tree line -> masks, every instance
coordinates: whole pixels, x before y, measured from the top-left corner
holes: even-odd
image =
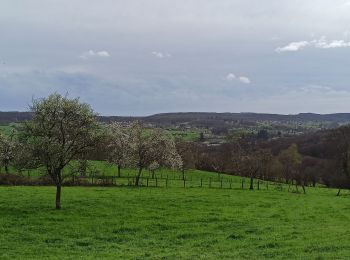
[[[254,179],[258,178],[263,180],[278,181],[301,187],[305,194],[305,186],[322,183],[327,186],[339,188],[338,196],[341,188],[350,189],[350,172],[349,168],[350,144],[350,126],[344,126],[337,129],[319,133],[315,135],[269,141],[249,136],[242,136],[230,142],[217,146],[209,146],[196,142],[187,142],[180,140],[175,140],[171,134],[162,129],[146,127],[138,121],[129,122],[115,122],[107,125],[98,122],[97,115],[88,104],[80,102],[77,98],[73,99],[55,93],[45,98],[34,100],[30,107],[31,119],[20,125],[17,130],[6,136],[0,134],[0,165],[8,174],[10,165],[20,172],[25,169],[44,168],[46,173],[56,185],[56,209],[61,209],[61,191],[65,176],[62,170],[73,161],[78,160],[82,175],[86,169],[86,160],[90,159],[101,160],[107,160],[116,166],[118,176],[124,167],[138,168],[135,182],[136,186],[140,185],[140,180],[143,171],[147,169],[154,173],[159,167],[167,167],[180,169],[185,180],[185,169],[193,168],[243,176],[250,178],[250,189],[254,189]]]
[[[339,196],[341,189],[350,189],[350,170],[349,166],[350,152],[350,125],[345,125],[336,129],[326,130],[295,137],[285,138],[280,138],[273,140],[262,140],[253,136],[242,136],[231,142],[216,146],[207,146],[196,143],[191,145],[195,155],[192,167],[199,169],[224,173],[233,174],[249,177],[251,180],[250,188],[254,190],[253,183],[254,178],[287,183],[296,187],[301,187],[305,193],[305,186],[316,186],[317,183],[322,184],[328,187],[337,188]]]
[[[42,167],[56,185],[56,209],[61,209],[61,191],[64,178],[63,169],[69,165],[73,160],[85,161],[90,154],[104,147],[104,153],[108,155],[108,160],[118,166],[118,172],[123,166],[138,167],[138,172],[135,185],[139,185],[139,180],[144,169],[162,166],[176,168],[181,168],[182,162],[177,152],[175,142],[168,133],[160,129],[146,129],[140,122],[124,125],[115,123],[105,127],[97,122],[97,115],[88,104],[80,102],[79,99],[73,99],[57,94],[52,94],[46,98],[34,100],[29,110],[33,115],[32,119],[22,124],[17,133],[13,132],[10,136],[0,135],[0,159],[1,165],[8,174],[10,164],[19,171],[23,169],[32,169]]]

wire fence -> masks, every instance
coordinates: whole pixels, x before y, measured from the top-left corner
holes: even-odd
[[[129,186],[169,188],[171,187],[194,188],[205,188],[228,189],[249,189],[251,185],[249,178],[244,177],[232,176],[218,173],[210,175],[213,177],[197,175],[189,175],[178,172],[161,172],[155,173],[149,172],[145,172],[139,177],[134,173],[126,172],[119,175],[108,175],[100,174],[97,172],[92,172],[85,176],[74,174],[68,174],[64,177],[63,186],[70,186]],[[0,185],[36,185],[40,186],[45,185],[55,185],[48,175],[31,175],[28,170],[28,174],[18,174],[0,175]],[[277,182],[261,180],[255,178],[253,182],[253,188],[259,190],[263,189],[267,190],[272,189],[283,191],[286,184]]]
[[[163,177],[147,177],[143,176],[138,178],[137,176],[105,176],[72,176],[65,179],[65,184],[71,186],[82,186],[86,185],[99,186],[130,186],[153,187],[162,187],[166,188],[171,187],[196,188],[206,188],[229,189],[250,189],[250,181],[244,178],[239,181],[237,180],[221,178],[194,178],[190,177],[184,178],[172,178],[168,176]],[[283,184],[255,179],[253,184],[254,188],[258,190],[262,189],[269,190],[270,188],[282,191],[284,189]]]

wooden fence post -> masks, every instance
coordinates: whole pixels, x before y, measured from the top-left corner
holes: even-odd
[[[199,187],[202,187],[202,179],[201,177],[201,183],[200,181],[201,185],[200,183],[201,186]]]

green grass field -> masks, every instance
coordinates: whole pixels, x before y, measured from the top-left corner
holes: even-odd
[[[173,129],[168,131],[176,138],[183,139],[181,140],[188,141],[196,141],[199,139],[201,130],[197,130],[197,131],[192,129],[184,130]]]
[[[0,125],[0,133],[7,135],[10,135],[13,128],[11,126],[7,125]]]
[[[231,182],[231,187],[236,188],[240,187],[241,185],[242,178],[240,177],[230,175],[213,173],[197,170],[185,170],[186,186],[191,187],[200,187],[202,179],[203,187],[209,187],[209,180],[211,183],[211,187],[221,187],[220,181],[223,180],[223,188],[229,188]],[[158,178],[158,186],[165,186],[165,178],[169,178],[168,185],[170,187],[183,187],[183,183],[182,180],[183,176],[181,172],[177,170],[172,170],[164,168],[159,168],[155,172],[154,178]],[[95,175],[100,176],[117,176],[117,167],[105,161],[89,161],[89,166],[87,172],[87,176]],[[121,170],[121,178],[115,182],[119,185],[127,185],[128,181],[127,177],[130,177],[130,182],[137,173],[137,169],[126,168]],[[44,168],[40,169],[30,170],[31,171],[24,170],[21,174],[25,176],[29,176],[34,179],[40,176],[45,172]],[[141,180],[144,185],[146,184],[146,178],[149,178],[149,182],[150,186],[155,186],[155,179],[151,179],[152,175],[147,169],[143,169],[142,180]],[[64,172],[65,176],[71,176],[71,174],[78,165],[76,161],[72,161],[71,166],[65,168]],[[10,172],[15,174],[16,170],[12,167],[10,167]],[[247,186],[249,181],[243,178],[245,182],[244,185]],[[0,169],[0,173],[4,172],[4,168]]]
[[[341,197],[335,197],[336,191],[323,188],[308,188],[306,195],[274,190],[257,190],[193,188],[142,188],[120,187],[105,188],[101,187],[64,187],[62,197],[62,211],[54,210],[55,187],[17,187],[0,187],[0,259],[30,259],[37,258],[60,259],[188,259],[271,259],[347,259],[350,255],[350,197],[345,191]],[[198,177],[203,173],[197,172]]]

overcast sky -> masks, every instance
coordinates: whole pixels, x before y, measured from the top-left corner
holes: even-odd
[[[53,92],[66,93],[91,104],[96,111],[103,115],[148,115],[153,113],[191,111],[293,113],[306,112],[329,113],[350,111],[350,0],[217,0],[61,0],[0,0],[0,110],[26,110],[32,99],[43,97]]]

